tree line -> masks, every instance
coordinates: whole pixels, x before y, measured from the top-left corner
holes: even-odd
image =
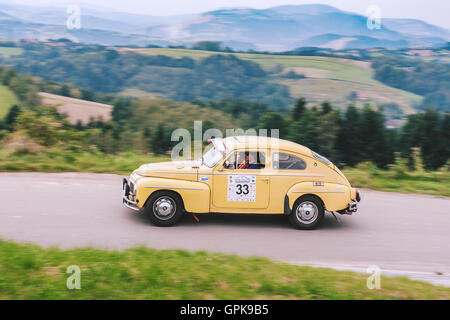
[[[283,113],[277,112],[263,105],[254,105],[241,99],[229,98],[204,104],[181,104],[171,100],[126,100],[118,99],[114,105],[113,120],[106,122],[93,119],[88,125],[71,125],[49,107],[38,107],[33,111],[23,107],[14,106],[0,125],[0,129],[8,130],[13,134],[27,123],[26,128],[38,128],[33,133],[37,138],[41,129],[48,127],[47,144],[51,145],[60,130],[65,130],[63,146],[70,149],[72,141],[81,150],[94,146],[100,151],[106,153],[115,153],[127,151],[162,154],[168,152],[177,142],[171,141],[171,133],[178,128],[184,128],[193,132],[194,121],[202,119],[204,131],[210,128],[217,128],[224,132],[228,128],[280,129],[280,138],[293,141],[304,145],[328,158],[338,166],[355,166],[363,162],[372,162],[380,168],[388,168],[399,156],[405,159],[412,169],[415,165],[414,150],[420,150],[425,170],[435,170],[447,164],[450,156],[449,130],[450,118],[448,114],[444,115],[430,108],[420,113],[410,115],[401,128],[386,128],[382,110],[367,105],[360,110],[351,104],[345,111],[339,111],[327,102],[307,108],[307,101],[303,98],[298,99],[292,111]],[[258,111],[253,114],[244,114],[246,103],[248,108],[255,107]],[[63,122],[59,129],[51,125],[56,121]]]
[[[441,112],[450,112],[450,64],[419,61],[411,59],[405,59],[385,57],[375,58],[372,66],[375,70],[375,79],[376,79],[390,86],[412,92],[425,97],[419,107],[423,110],[427,107],[430,106]]]
[[[400,156],[407,159],[410,168],[414,168],[414,148],[420,149],[425,169],[430,170],[435,170],[447,164],[450,156],[450,114],[444,115],[429,107],[423,112],[408,116],[404,125],[400,128],[386,128],[383,110],[367,105],[360,109],[351,104],[344,112],[337,111],[330,103],[326,102],[308,109],[304,98],[299,98],[290,116],[284,118],[276,113],[267,114],[261,118],[260,126],[285,128],[280,130],[281,137],[302,144],[327,157],[338,165],[355,166],[359,163],[369,161],[374,163],[381,168],[386,168],[395,162],[395,157]]]

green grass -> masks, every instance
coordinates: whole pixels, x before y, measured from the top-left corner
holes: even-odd
[[[32,154],[27,154],[9,153],[4,151],[0,151],[0,171],[21,172],[82,172],[105,173],[129,174],[142,164],[147,163],[171,160],[168,156],[139,155],[132,153],[123,153],[119,155],[115,155],[103,154],[96,151],[79,153],[74,153],[67,151],[62,151],[50,150],[50,151]]]
[[[18,103],[18,100],[14,93],[7,87],[2,85],[0,85],[0,119],[4,119],[3,118],[8,112],[11,106]]]
[[[305,97],[309,101],[316,104],[328,100],[340,108],[345,108],[349,102],[347,98],[352,91],[366,94],[370,99],[359,104],[370,103],[382,104],[397,103],[406,115],[415,112],[413,106],[423,101],[421,96],[385,85],[373,78],[374,72],[369,63],[347,59],[330,57],[306,56],[292,56],[245,53],[219,53],[222,54],[233,54],[242,59],[249,60],[260,64],[268,70],[280,65],[289,70],[295,70],[299,73],[310,71],[313,75],[307,79],[288,80],[284,79],[275,79],[273,80],[288,86],[291,94],[294,98]],[[148,48],[144,49],[130,49],[141,54],[154,55],[160,54],[178,58],[186,56],[195,59],[200,59],[220,52],[185,49],[161,48]],[[316,75],[313,70],[317,70]]]
[[[17,172],[78,172],[111,173],[128,175],[135,169],[145,163],[171,161],[169,156],[142,155],[129,152],[116,155],[104,154],[94,151],[73,153],[68,151],[51,150],[33,154],[24,154],[10,153],[0,149],[0,171]],[[344,168],[342,171],[349,180],[352,186],[362,188],[385,191],[423,194],[450,197],[450,173],[444,169],[437,172],[413,172],[405,170],[399,172],[394,169],[388,170],[381,170],[370,164],[364,163],[355,168]]]
[[[412,171],[404,172],[399,172],[393,169],[389,170],[383,170],[377,169],[374,165],[362,164],[355,168],[346,168],[342,170],[354,188],[355,187],[394,192],[425,194],[440,196],[450,197],[450,172],[445,170],[441,170],[437,172],[416,172]]]
[[[91,248],[64,250],[56,248],[44,249],[35,245],[24,245],[0,240],[0,299],[191,299],[450,299],[450,289],[403,278],[390,278],[382,277],[380,290],[369,290],[366,285],[367,275],[321,268],[303,267],[280,263],[257,257],[243,258],[237,256],[203,252],[190,252],[182,250],[168,250],[160,251],[141,247],[119,251],[107,251]],[[78,265],[81,270],[81,290],[68,290],[66,286],[67,279],[70,275],[65,272],[70,265]]]
[[[120,96],[129,97],[134,97],[142,99],[163,99],[164,97],[160,94],[152,93],[144,91],[139,89],[133,88],[128,88],[119,93]]]
[[[266,68],[272,68],[278,65],[288,68],[296,67],[299,68],[325,69],[328,73],[326,77],[332,79],[373,84],[378,82],[372,79],[373,72],[370,68],[366,68],[356,65],[354,60],[336,58],[309,56],[295,56],[275,55],[263,54],[241,53],[219,53],[222,54],[233,54],[242,59],[256,62]],[[137,49],[133,50],[145,54],[153,55],[158,54],[180,58],[186,56],[195,59],[200,59],[215,54],[219,54],[218,52],[184,49],[156,48],[149,48],[147,49]]]
[[[15,55],[19,55],[23,53],[23,49],[22,48],[12,47],[0,47],[0,56],[6,57],[10,57]]]

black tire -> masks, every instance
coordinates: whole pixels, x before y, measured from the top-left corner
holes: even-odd
[[[321,200],[314,196],[306,195],[299,198],[294,204],[293,209],[289,216],[290,221],[293,226],[298,229],[309,230],[316,228],[321,222],[324,216],[324,206]]]
[[[159,226],[171,226],[176,224],[184,214],[184,207],[181,199],[179,195],[173,192],[169,191],[157,191],[151,195],[146,203],[144,213],[147,217],[154,225]]]

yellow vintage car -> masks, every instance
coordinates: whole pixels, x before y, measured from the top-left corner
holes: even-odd
[[[264,137],[236,136],[232,137],[212,139],[201,158],[193,161],[179,161],[145,164],[136,169],[129,177],[123,179],[123,204],[127,207],[144,214],[157,226],[172,226],[186,213],[196,214],[215,213],[266,214],[282,214],[288,216],[294,227],[301,229],[312,229],[318,226],[323,219],[325,211],[343,214],[351,214],[357,211],[357,204],[360,200],[360,192],[352,187],[341,171],[327,159],[306,147],[286,140]]]

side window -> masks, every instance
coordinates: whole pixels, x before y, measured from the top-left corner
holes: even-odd
[[[306,165],[305,161],[300,158],[297,157],[289,154],[283,153],[274,153],[273,156],[273,169],[278,170],[302,170],[306,169]]]
[[[261,169],[265,168],[265,153],[261,152],[247,151],[239,151],[234,153],[229,157],[225,163],[224,168],[227,169]]]

